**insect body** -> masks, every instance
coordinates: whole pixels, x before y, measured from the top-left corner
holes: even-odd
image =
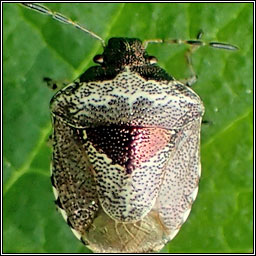
[[[63,216],[78,238],[95,252],[151,252],[158,251],[175,236],[187,218],[197,194],[201,170],[199,149],[200,145],[200,129],[204,106],[198,95],[187,86],[176,80],[164,70],[155,64],[156,59],[146,54],[145,45],[139,39],[127,38],[111,38],[104,48],[103,54],[95,57],[94,61],[99,64],[90,68],[77,79],[55,94],[50,103],[53,127],[52,183],[58,206]],[[26,6],[53,16],[59,20],[70,24],[74,23],[62,15],[54,13],[44,7],[33,4],[26,4]],[[234,48],[234,46],[216,43],[218,47]],[[194,45],[202,41],[187,41],[187,43]]]

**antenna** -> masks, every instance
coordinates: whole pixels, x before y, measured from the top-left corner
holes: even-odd
[[[236,46],[230,44],[218,42],[207,42],[209,43],[199,40],[190,40],[174,39],[170,39],[166,40],[162,39],[154,39],[150,40],[145,40],[143,43],[144,49],[146,49],[149,43],[158,43],[177,44],[185,44],[193,46],[201,47],[202,46],[209,46],[215,48],[223,49],[228,50],[236,50],[240,49]]]
[[[215,48],[227,50],[236,50],[240,49],[236,46],[230,44],[218,42],[208,42],[208,43],[201,40],[200,40],[203,34],[203,32],[201,29],[197,35],[196,40],[191,40],[173,39],[169,39],[165,40],[161,39],[156,39],[146,40],[142,43],[145,50],[149,44],[152,43],[157,43],[178,44],[186,44],[192,46],[187,51],[185,55],[190,71],[192,75],[192,76],[184,81],[184,83],[188,86],[190,86],[196,82],[197,78],[197,76],[194,70],[192,63],[192,59],[191,57],[194,51],[198,49],[199,47],[204,46],[209,46],[213,48]]]
[[[93,32],[80,25],[80,24],[73,21],[69,18],[60,13],[56,12],[53,11],[46,7],[39,4],[31,3],[20,3],[24,6],[28,8],[38,12],[42,14],[51,16],[54,19],[62,23],[68,24],[73,26],[78,29],[83,31],[83,32],[87,33],[91,36],[101,41],[104,49],[105,45],[105,41],[99,36]]]
[[[203,32],[204,31],[200,30],[196,38],[196,40],[191,40],[173,39],[166,39],[168,40],[161,39],[157,39],[145,40],[143,43],[144,48],[146,49],[149,43],[158,43],[177,44],[185,44],[197,47],[197,48],[203,46],[209,46],[215,48],[223,49],[228,50],[236,50],[240,49],[236,46],[230,44],[218,42],[208,42],[208,43],[201,40],[200,40],[203,34]]]

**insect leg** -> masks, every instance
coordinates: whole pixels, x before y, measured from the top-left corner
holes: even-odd
[[[60,82],[47,77],[44,77],[43,80],[51,90],[56,91],[63,88],[68,84],[61,82]]]
[[[208,46],[214,48],[222,49],[227,50],[236,50],[240,49],[236,46],[230,44],[218,42],[206,42],[201,40],[203,34],[203,30],[200,30],[195,40],[172,39],[154,39],[146,40],[143,42],[143,46],[146,50],[148,44],[155,43],[159,43],[164,44],[162,43],[173,44],[185,44],[190,46],[185,55],[188,66],[191,73],[192,74],[190,78],[182,80],[184,81],[182,82],[188,86],[190,86],[193,84],[197,81],[197,76],[195,72],[192,64],[192,60],[191,56],[196,50],[202,46]]]
[[[192,54],[201,46],[196,44],[195,45],[191,45],[187,51],[186,50],[185,56],[191,75],[189,78],[185,79],[184,79],[183,83],[190,87],[197,81],[197,76],[195,71],[193,67],[192,60]],[[197,35],[197,40],[201,39],[202,35],[203,35],[203,31],[201,29]]]

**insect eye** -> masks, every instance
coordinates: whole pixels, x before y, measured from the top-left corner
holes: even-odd
[[[100,64],[102,64],[104,62],[103,55],[96,55],[93,59],[94,62]]]
[[[149,56],[148,59],[150,64],[154,64],[158,62],[157,58],[153,56]]]

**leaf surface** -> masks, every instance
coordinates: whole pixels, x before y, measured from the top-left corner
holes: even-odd
[[[253,244],[253,136],[253,4],[246,3],[109,3],[52,3],[44,5],[77,21],[106,39],[116,36],[121,37],[136,37],[142,40],[156,38],[170,38],[193,39],[201,28],[205,32],[203,40],[226,42],[237,45],[241,50],[234,52],[202,47],[193,54],[194,68],[199,78],[193,89],[200,95],[206,108],[205,117],[211,124],[202,126],[201,148],[202,173],[198,197],[193,206],[191,214],[177,236],[161,251],[171,253],[245,253],[252,252]],[[69,83],[93,64],[92,57],[103,52],[100,43],[82,32],[14,3],[3,3],[3,44],[4,48],[3,85],[3,184],[3,252],[8,253],[81,253],[91,252],[76,239],[55,208],[51,189],[49,168],[51,156],[51,150],[47,143],[51,130],[49,102],[53,94],[42,81],[44,76]],[[187,47],[183,45],[150,45],[147,50],[149,54],[157,57],[160,65],[178,80],[190,75],[184,56]]]

